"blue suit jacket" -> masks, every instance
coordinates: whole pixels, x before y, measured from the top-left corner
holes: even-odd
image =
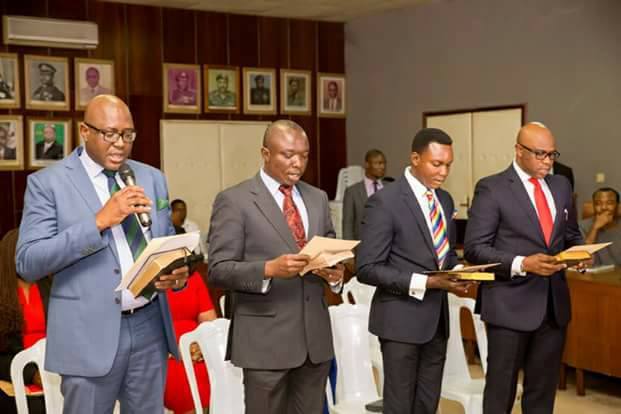
[[[49,301],[45,369],[62,374],[91,377],[105,375],[111,368],[118,347],[121,318],[121,295],[114,290],[121,280],[120,263],[110,228],[100,233],[96,226],[95,217],[102,205],[79,157],[84,148],[80,147],[64,160],[29,176],[25,195],[24,208],[16,254],[17,272],[26,280],[33,281],[50,274],[54,275]],[[155,168],[129,160],[129,164],[135,173],[137,183],[144,188],[146,195],[154,202],[151,231],[153,238],[174,234],[168,204],[156,201],[169,199],[164,175]],[[165,293],[159,295],[159,301],[169,352],[177,355],[176,341]],[[162,209],[155,208],[157,204],[165,205]]]

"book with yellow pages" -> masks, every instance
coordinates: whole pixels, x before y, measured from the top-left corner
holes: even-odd
[[[311,259],[309,263],[299,274],[301,276],[313,270],[329,267],[354,257],[353,248],[359,244],[359,241],[353,240],[346,240],[323,237],[318,236],[314,236],[308,244],[306,244],[299,254],[303,254],[308,255]]]
[[[586,261],[591,259],[592,255],[598,251],[603,249],[607,247],[613,243],[608,241],[607,243],[590,244],[582,245],[577,245],[563,251],[555,255],[557,262],[565,264],[570,267],[576,265],[581,262]]]
[[[491,272],[484,272],[482,271],[499,265],[502,263],[493,263],[489,264],[466,266],[454,269],[427,271],[423,272],[425,274],[448,274],[455,277],[455,279],[473,281],[491,281],[495,280],[495,274]]]

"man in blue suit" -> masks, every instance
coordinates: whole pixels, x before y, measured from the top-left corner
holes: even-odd
[[[167,354],[178,354],[166,296],[163,289],[184,287],[189,273],[186,266],[156,280],[155,287],[160,291],[149,298],[141,297],[135,298],[128,291],[116,292],[115,288],[141,252],[149,238],[174,234],[170,216],[165,178],[159,170],[135,161],[128,160],[136,134],[131,114],[125,103],[115,96],[101,95],[90,101],[79,131],[85,144],[61,161],[29,176],[16,255],[17,271],[26,280],[33,281],[50,274],[54,275],[49,302],[45,368],[62,376],[61,390],[64,396],[64,413],[112,413],[116,399],[121,402],[121,412],[150,414],[163,411],[163,395]],[[125,186],[117,172],[125,161],[131,167],[140,186]],[[152,223],[150,229],[141,227],[134,213],[150,212]]]

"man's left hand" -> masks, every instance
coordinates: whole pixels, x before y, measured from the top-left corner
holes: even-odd
[[[335,285],[343,281],[345,266],[340,263],[331,268],[324,268],[313,271],[314,274],[321,277],[325,280],[331,285]]]
[[[187,280],[189,276],[189,266],[183,266],[172,271],[172,273],[167,275],[163,275],[158,278],[155,282],[155,287],[159,290],[164,290],[172,288],[175,289],[180,289],[186,286]]]

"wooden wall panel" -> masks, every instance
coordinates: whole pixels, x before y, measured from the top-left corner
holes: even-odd
[[[338,170],[346,165],[345,142],[345,119],[318,119],[316,112],[316,72],[344,73],[344,24],[183,10],[102,2],[95,0],[0,0],[0,13],[8,14],[96,21],[99,27],[100,43],[97,49],[88,51],[0,45],[0,51],[18,53],[20,57],[23,96],[23,54],[38,54],[70,57],[70,88],[73,92],[73,57],[82,57],[115,60],[115,86],[117,95],[126,101],[131,108],[138,134],[132,157],[140,161],[160,167],[159,119],[188,118],[220,120],[273,120],[287,117],[299,123],[307,132],[311,147],[309,163],[304,179],[325,189],[332,198],[334,194]],[[203,113],[199,115],[162,114],[162,66],[163,62],[231,65],[243,67],[268,67],[276,69],[278,82],[280,67],[313,71],[312,110],[311,116],[269,116]],[[4,172],[0,173],[0,237],[10,229],[18,225],[23,207],[23,196],[29,171]],[[81,121],[84,113],[72,110],[68,112],[32,111],[23,109],[24,95],[21,110],[0,110],[0,114],[21,114],[26,117],[70,117],[76,122]],[[72,92],[71,102],[74,107]]]

